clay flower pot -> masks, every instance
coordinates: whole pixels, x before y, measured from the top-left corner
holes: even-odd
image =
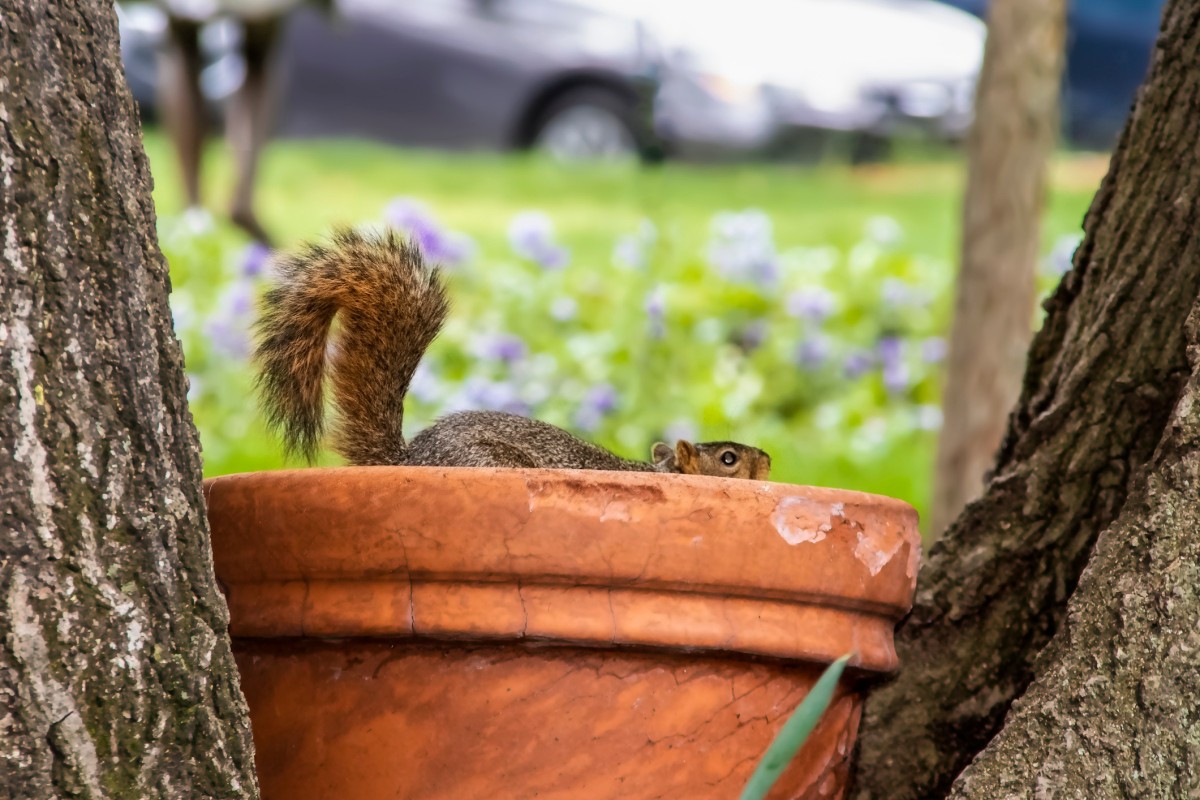
[[[779,798],[838,797],[843,790],[867,679],[896,669],[892,630],[910,606],[920,556],[916,513],[900,501],[858,493],[757,482],[633,473],[376,467],[297,470],[221,477],[206,483],[216,569],[229,598],[234,646],[251,715],[263,796],[269,800],[415,798],[736,798],[777,731],[829,662],[849,651],[857,652],[824,719],[771,794]]]

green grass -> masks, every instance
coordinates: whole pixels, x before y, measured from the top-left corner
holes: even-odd
[[[358,141],[308,142],[273,142],[263,160],[257,200],[264,223],[286,243],[325,232],[333,223],[377,219],[384,204],[398,195],[413,195],[429,203],[448,226],[471,232],[486,247],[503,247],[507,223],[516,209],[537,208],[551,212],[561,233],[581,255],[593,250],[607,259],[615,235],[629,230],[642,216],[669,217],[687,240],[702,241],[712,214],[719,209],[761,208],[773,218],[778,239],[789,244],[817,244],[858,239],[865,219],[886,214],[901,223],[913,250],[950,259],[957,251],[963,169],[954,162],[858,168],[837,166],[817,168],[768,164],[700,166],[668,164],[660,168],[564,167],[531,157],[408,151]],[[1077,230],[1104,169],[1093,155],[1061,161],[1056,171],[1057,183],[1049,198],[1045,239],[1048,244],[1062,234]],[[176,165],[164,136],[151,128],[144,137],[156,182],[155,199],[160,214],[178,213],[182,206]],[[222,145],[214,143],[207,152],[205,189],[209,206],[220,211],[232,185],[231,164]]]
[[[659,167],[563,167],[532,157],[405,151],[357,142],[274,142],[262,164],[257,203],[263,221],[284,246],[324,234],[334,224],[379,221],[387,203],[398,196],[419,197],[446,227],[471,234],[479,248],[479,262],[451,278],[456,306],[450,329],[430,354],[448,387],[475,369],[461,353],[474,332],[504,330],[519,333],[535,352],[554,354],[565,377],[536,415],[570,426],[570,410],[589,380],[617,385],[626,405],[592,437],[626,455],[643,457],[675,412],[694,420],[703,438],[738,438],[763,446],[774,455],[773,479],[859,489],[897,496],[926,508],[935,434],[888,425],[886,435],[846,440],[899,407],[874,382],[844,386],[827,375],[799,376],[788,355],[796,331],[789,327],[778,343],[744,359],[704,339],[705,321],[718,317],[723,336],[750,316],[772,319],[773,332],[788,322],[777,296],[745,289],[713,277],[702,256],[717,211],[757,208],[769,215],[780,251],[833,248],[841,265],[831,272],[791,275],[791,287],[815,282],[839,295],[839,318],[830,327],[841,342],[868,342],[881,331],[875,295],[881,276],[898,276],[935,293],[930,310],[904,322],[900,333],[917,337],[945,333],[958,235],[962,166],[951,160],[862,168],[768,164],[704,166],[669,164]],[[284,463],[255,411],[246,364],[214,353],[201,327],[179,325],[190,370],[205,386],[191,402],[205,448],[206,474],[278,467]],[[221,290],[235,279],[237,254],[245,239],[225,223],[199,238],[178,233],[181,194],[175,162],[163,135],[151,128],[144,139],[153,170],[162,237],[181,301],[202,317],[222,305]],[[1077,230],[1106,164],[1098,157],[1064,156],[1056,163],[1045,224],[1045,246]],[[544,273],[513,258],[506,237],[512,215],[528,208],[550,215],[560,240],[572,251],[572,267],[564,273]],[[856,278],[845,267],[869,219],[890,216],[904,229],[903,251],[881,256]],[[646,274],[617,270],[610,265],[613,244],[646,217],[658,224],[662,241]],[[673,286],[667,341],[647,346],[641,341],[643,294],[659,281]],[[204,188],[209,206],[219,211],[231,188],[231,162],[218,142],[208,150]],[[580,300],[580,318],[574,327],[549,320],[545,308],[564,293]],[[905,404],[936,404],[941,379],[936,370],[917,378]],[[756,381],[763,385],[741,413],[723,407],[724,393],[740,391]],[[731,360],[734,377],[716,377],[720,359]],[[434,404],[413,410],[414,422],[437,411]]]

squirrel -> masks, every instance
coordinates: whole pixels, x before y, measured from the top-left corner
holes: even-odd
[[[281,434],[286,451],[313,460],[325,430],[324,385],[328,373],[338,414],[332,445],[350,465],[387,465],[586,469],[682,473],[767,480],[771,458],[762,450],[733,442],[654,444],[651,463],[625,459],[551,424],[512,414],[492,411],[464,411],[445,415],[407,442],[402,432],[403,404],[419,360],[443,327],[449,303],[439,269],[427,264],[417,244],[391,231],[375,234],[340,228],[326,244],[310,244],[273,262],[278,281],[264,294],[254,355],[258,387],[269,426]],[[328,345],[335,315],[340,325],[332,349]]]

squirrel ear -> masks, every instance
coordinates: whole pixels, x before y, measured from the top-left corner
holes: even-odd
[[[681,472],[691,474],[698,474],[699,470],[698,459],[698,452],[694,444],[686,440],[678,440],[676,445],[675,458],[678,468]]]
[[[752,479],[765,481],[769,479],[771,467],[771,458],[765,453],[761,453],[755,462]]]
[[[652,449],[652,462],[659,466],[665,466],[672,465],[674,461],[674,451],[666,444],[662,442],[656,442]]]

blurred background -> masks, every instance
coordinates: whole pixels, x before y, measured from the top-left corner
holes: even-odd
[[[335,224],[387,224],[406,230],[448,271],[455,310],[413,385],[406,423],[410,435],[440,413],[469,408],[499,408],[546,419],[631,457],[646,458],[655,440],[732,438],[762,446],[773,455],[775,480],[884,492],[927,508],[959,242],[962,157],[986,35],[986,0],[741,0],[736,4],[654,0],[338,0],[330,9],[270,0],[168,0],[117,5],[128,82],[145,121],[162,245],[171,265],[175,324],[184,346],[207,475],[278,467],[285,463],[258,416],[247,359],[255,302],[271,250],[325,234]],[[1062,103],[1063,143],[1051,173],[1039,288],[1049,293],[1069,266],[1083,217],[1152,55],[1162,0],[1073,0]],[[210,137],[189,162],[187,124]],[[194,92],[196,117],[179,116],[178,100]],[[196,72],[193,89],[176,74],[182,62]],[[263,68],[266,91],[246,92]]]

